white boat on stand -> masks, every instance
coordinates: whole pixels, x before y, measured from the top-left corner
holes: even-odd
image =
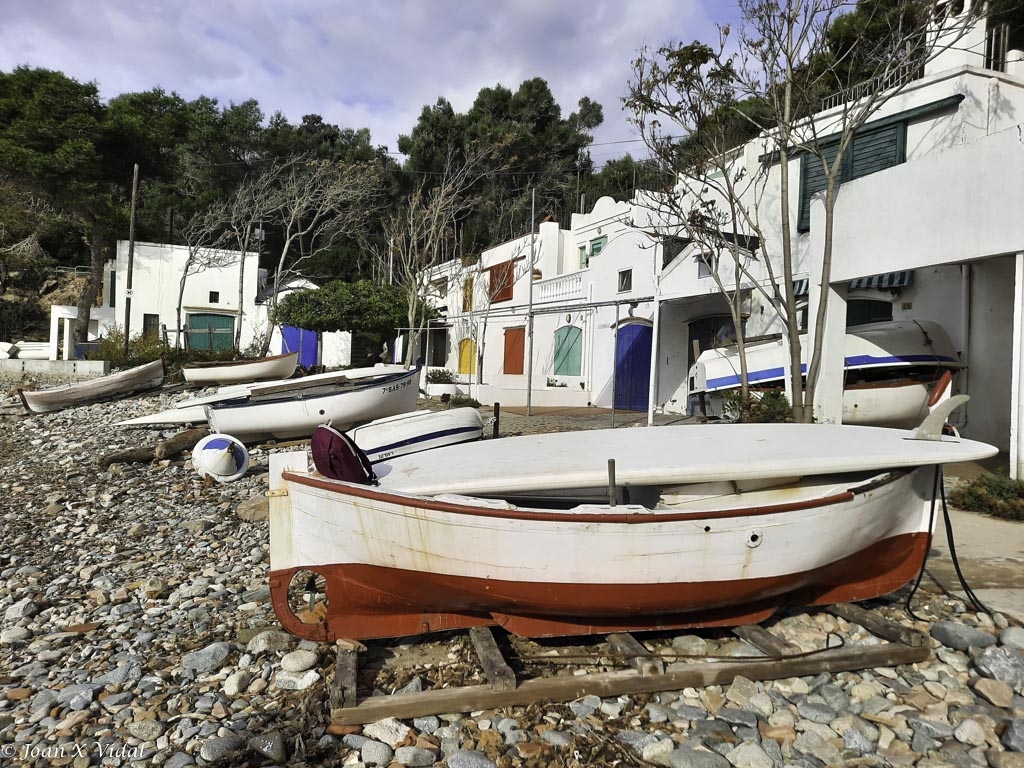
[[[843,395],[843,424],[912,428],[920,423],[934,405],[951,393],[953,373],[963,367],[945,330],[935,322],[897,321],[867,324],[849,329],[845,341],[845,383]],[[688,394],[696,415],[723,416],[722,392],[738,390],[741,380],[741,366],[736,346],[706,350],[700,354],[688,375]],[[753,391],[776,389],[783,387],[787,351],[779,337],[746,345],[747,379]],[[803,371],[807,370],[805,337],[801,336]]]
[[[267,385],[253,386],[245,395],[206,404],[207,421],[211,431],[231,435],[245,442],[263,439],[289,439],[309,437],[320,424],[328,423],[340,430],[373,420],[414,410],[418,396],[419,368],[402,369],[397,373],[386,373],[344,382],[337,380],[325,383],[314,376],[271,386]]]
[[[213,393],[181,400],[171,408],[152,414],[116,422],[115,426],[157,427],[204,424],[207,420],[206,406],[212,403],[247,397],[252,393],[265,394],[276,391],[296,390],[321,385],[340,384],[405,372],[406,368],[400,365],[376,365],[378,366],[331,371],[293,379],[287,379],[221,386]]]
[[[396,636],[495,624],[526,636],[586,634],[628,630],[727,625],[761,621],[784,605],[815,605],[877,597],[899,588],[918,574],[928,550],[932,521],[930,507],[941,464],[980,459],[997,453],[993,446],[937,434],[950,408],[944,404],[917,433],[872,427],[800,424],[716,424],[543,434],[452,446],[384,461],[372,467],[378,479],[338,480],[309,469],[307,452],[273,454],[270,469],[270,582],[273,606],[282,625],[297,636],[320,641]],[[312,579],[325,610],[300,619],[292,607]]]
[[[234,384],[270,380],[289,379],[295,372],[298,360],[298,351],[289,353],[255,359],[190,364],[182,367],[182,373],[186,382],[203,385],[218,384]]]

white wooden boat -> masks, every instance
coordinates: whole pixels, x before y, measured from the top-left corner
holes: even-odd
[[[328,423],[340,430],[348,429],[357,424],[414,410],[418,394],[419,368],[402,369],[397,373],[384,373],[348,381],[333,380],[326,383],[315,376],[289,381],[283,384],[254,386],[243,396],[206,404],[207,421],[212,431],[232,435],[244,441],[263,439],[290,439],[310,436],[318,425]]]
[[[849,329],[845,342],[845,384],[843,398],[843,422],[848,424],[909,428],[918,425],[930,409],[951,387],[951,373],[963,367],[944,328],[933,322],[895,321],[868,324]],[[735,346],[707,350],[700,355],[688,374],[689,396],[701,398],[704,415],[723,416],[721,393],[739,388],[742,379],[739,356]],[[780,338],[746,345],[748,382],[755,391],[781,387],[783,383],[786,350]],[[801,336],[803,371],[807,369],[805,336]]]
[[[416,411],[373,421],[348,430],[349,435],[366,454],[372,463],[396,457],[455,444],[482,439],[484,424],[476,408],[463,407],[437,411]]]
[[[17,390],[27,411],[35,413],[49,412],[91,403],[114,399],[130,394],[149,390],[160,387],[163,383],[166,373],[164,362],[162,358],[152,362],[97,378],[42,390]]]
[[[923,440],[908,431],[838,425],[776,424],[717,424],[561,433],[490,440],[404,456],[374,465],[380,485],[332,480],[310,470],[305,451],[270,456],[270,583],[274,608],[284,628],[302,637],[319,640],[397,636],[495,623],[524,636],[559,635],[757,622],[786,604],[812,605],[870,598],[893,591],[917,575],[928,549],[931,520],[928,506],[937,477],[935,465],[984,458],[997,452],[993,446],[955,438]],[[323,620],[301,612],[296,599],[312,578],[326,611]]]
[[[372,377],[405,372],[404,365],[379,365],[379,366],[333,371],[297,378],[221,386],[212,393],[179,401],[172,408],[152,414],[116,422],[115,426],[158,427],[191,424],[204,424],[207,419],[205,406],[217,402],[248,397],[251,393],[264,394],[275,392],[296,391],[316,385],[329,384],[342,384]]]
[[[284,354],[256,359],[221,362],[195,363],[183,366],[182,373],[186,382],[203,385],[218,384],[233,384],[289,378],[293,375],[297,366],[298,351]]]

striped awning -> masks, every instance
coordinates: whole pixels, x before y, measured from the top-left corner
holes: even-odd
[[[847,285],[848,290],[879,289],[886,289],[906,287],[912,284],[913,270],[905,270],[900,272],[887,273],[860,278],[849,281]],[[794,296],[803,296],[808,294],[809,286],[809,278],[803,278],[794,281]]]

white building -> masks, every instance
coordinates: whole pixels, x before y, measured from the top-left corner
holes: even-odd
[[[957,417],[963,434],[995,444],[1010,454],[1011,472],[1024,477],[1024,200],[1024,58],[990,21],[930,62],[921,76],[884,104],[857,133],[849,177],[841,185],[835,210],[832,273],[828,285],[821,286],[820,258],[824,241],[822,194],[808,156],[790,158],[792,228],[795,233],[796,285],[813,317],[821,290],[830,292],[823,370],[814,407],[818,421],[837,421],[841,415],[843,338],[846,323],[883,318],[929,320],[943,324],[968,367],[957,386],[973,398]],[[704,249],[684,239],[659,236],[668,230],[642,205],[601,199],[588,214],[574,215],[569,231],[541,223],[534,244],[533,280],[527,280],[531,241],[528,236],[483,252],[478,266],[444,265],[429,275],[446,307],[446,330],[432,333],[431,345],[446,348],[446,366],[460,373],[463,388],[483,402],[579,405],[686,412],[686,375],[697,345],[705,349],[728,324],[727,303],[710,275]],[[778,160],[768,171],[760,218],[767,252],[780,253]],[[754,290],[744,306],[746,336],[782,331],[775,314]],[[734,159],[754,175],[772,161],[762,140],[753,140]],[[836,113],[825,110],[813,118],[826,127]],[[748,263],[755,281],[763,278],[758,261]]]
[[[269,329],[271,333],[270,354],[299,350],[304,365],[318,364],[333,367],[349,364],[350,333],[323,334],[321,356],[317,363],[317,334],[296,329],[267,326],[268,300],[266,270],[260,270],[258,253],[247,253],[243,262],[240,252],[220,250],[203,252],[200,266],[193,265],[183,285],[182,280],[190,254],[186,246],[135,242],[129,275],[129,242],[118,240],[116,257],[105,264],[101,304],[90,312],[90,337],[102,336],[117,328],[130,336],[155,334],[173,347],[187,347],[194,350],[229,350],[235,347],[243,351],[256,347]],[[51,360],[58,357],[71,358],[71,327],[77,314],[76,307],[56,306],[51,309]],[[309,280],[291,280],[279,291],[282,296],[290,291],[318,287]],[[179,297],[181,306],[180,323],[178,315]]]

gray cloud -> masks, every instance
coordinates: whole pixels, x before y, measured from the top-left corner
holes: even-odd
[[[58,70],[80,81],[96,81],[104,98],[159,86],[191,100],[203,94],[226,104],[256,97],[265,113],[281,112],[294,122],[313,112],[345,128],[370,128],[374,143],[396,148],[397,135],[410,131],[423,107],[445,96],[459,112],[467,109],[481,88],[500,83],[512,89],[531,76],[546,79],[565,114],[575,110],[580,98],[586,95],[604,105],[605,123],[596,133],[595,142],[612,142],[636,138],[620,107],[630,75],[630,63],[641,46],[715,37],[715,23],[734,13],[734,3],[708,0],[312,0],[177,0],[94,0],[7,0],[0,26],[5,43],[0,49],[0,70],[9,71],[19,64]],[[596,162],[640,149],[639,144],[610,144],[592,149]]]

